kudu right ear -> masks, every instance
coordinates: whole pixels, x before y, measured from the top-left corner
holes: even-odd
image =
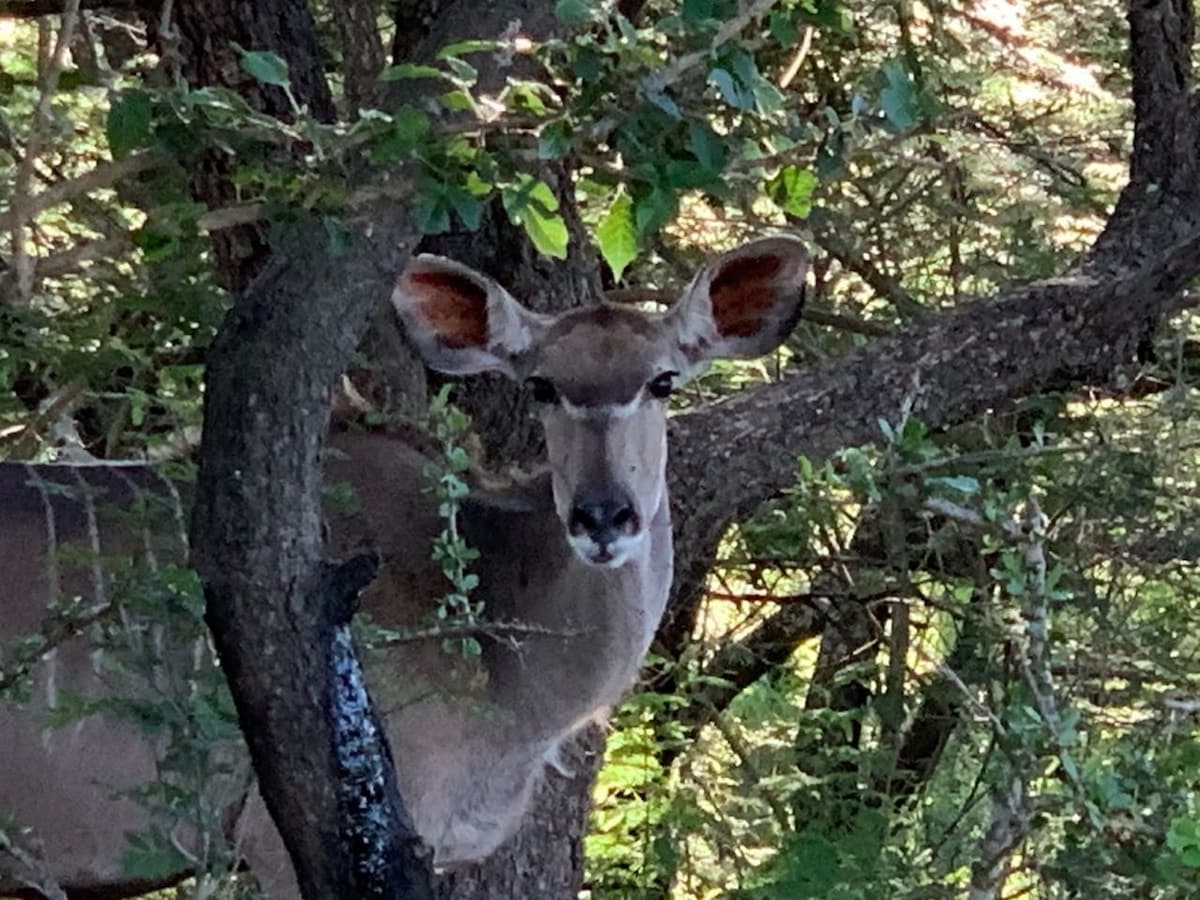
[[[520,377],[521,363],[546,325],[548,319],[526,309],[495,281],[461,264],[439,256],[423,254],[412,258],[398,278],[391,299],[413,341],[427,365],[441,373],[460,375],[497,370],[513,378]]]

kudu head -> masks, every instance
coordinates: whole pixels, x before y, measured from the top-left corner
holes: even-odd
[[[711,261],[699,271],[676,304],[665,315],[604,303],[547,316],[528,311],[495,281],[451,260],[431,255],[415,256],[399,278],[392,298],[413,342],[431,368],[451,375],[498,371],[527,384],[538,406],[545,431],[555,505],[568,541],[582,561],[597,566],[620,567],[644,546],[648,526],[665,497],[666,411],[668,395],[713,357],[752,358],[774,350],[789,334],[801,310],[808,256],[798,240],[779,237],[754,241]]]

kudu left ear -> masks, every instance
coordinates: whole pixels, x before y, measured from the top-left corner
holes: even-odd
[[[520,377],[521,360],[530,350],[547,322],[546,318],[526,309],[496,282],[464,265],[439,256],[423,254],[412,258],[398,278],[391,299],[405,326],[407,333],[427,364],[434,369],[448,374],[463,375],[497,370],[513,378]]]
[[[695,366],[714,358],[753,358],[774,350],[786,339],[800,317],[809,262],[808,254],[800,240],[788,237],[773,237],[750,242],[707,263],[698,273],[667,318],[675,329],[680,351],[689,365]]]

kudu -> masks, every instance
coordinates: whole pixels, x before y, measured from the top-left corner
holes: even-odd
[[[475,566],[487,622],[520,624],[510,632],[480,631],[486,680],[464,688],[439,640],[401,640],[375,652],[368,661],[369,682],[387,724],[404,801],[440,867],[485,858],[517,828],[547,762],[554,763],[559,745],[588,721],[601,718],[632,684],[663,612],[672,576],[672,536],[665,478],[668,394],[711,357],[756,357],[779,346],[799,316],[808,261],[799,241],[768,237],[716,258],[699,272],[676,305],[663,315],[603,303],[547,317],[525,309],[495,282],[451,260],[416,256],[398,279],[393,300],[411,340],[432,368],[455,375],[496,370],[529,386],[544,424],[548,461],[543,471],[502,489],[478,485],[462,505],[458,527],[480,554]],[[119,861],[126,833],[147,827],[147,813],[121,794],[154,779],[154,750],[130,725],[97,714],[56,729],[44,724],[63,690],[96,696],[112,689],[94,663],[87,633],[61,644],[37,663],[32,700],[22,706],[0,701],[0,810],[31,829],[41,843],[44,874],[70,890],[102,890],[115,897],[124,886]],[[0,467],[0,647],[42,626],[48,603],[80,596],[91,610],[115,603],[102,560],[125,553],[152,567],[175,551],[160,546],[163,534],[105,521],[105,510],[127,506],[141,493],[163,496],[171,487],[154,471],[141,465],[41,466],[12,463]],[[427,459],[412,442],[368,433],[333,437],[325,478],[351,484],[358,499],[353,510],[329,513],[329,552],[337,557],[372,548],[381,558],[380,574],[363,598],[363,609],[379,624],[404,631],[429,626],[433,598],[445,592],[443,577],[429,559],[430,540],[444,525],[421,477]],[[248,857],[273,896],[287,896],[289,876],[277,834],[253,801],[242,825]],[[16,889],[21,875],[0,858],[0,894]],[[87,560],[59,552],[69,542],[97,551]]]

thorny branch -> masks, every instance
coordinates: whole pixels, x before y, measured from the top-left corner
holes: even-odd
[[[775,4],[777,0],[755,0],[739,11],[737,15],[725,22],[715,33],[709,48],[681,55],[649,80],[647,87],[651,93],[660,93],[666,88],[678,81],[688,72],[710,59],[714,51],[732,39],[753,22],[765,15]]]
[[[1029,498],[1022,526],[1026,574],[1022,604],[1023,631],[1016,641],[1020,649],[1018,663],[1042,719],[1043,729],[1049,732],[1055,747],[1059,742],[1059,720],[1049,657],[1049,598],[1045,544],[1047,519],[1035,497]],[[1036,773],[1037,753],[1032,747],[1020,746],[1008,753],[1008,774],[994,793],[991,819],[980,841],[977,861],[973,866],[969,900],[997,900],[1011,869],[1011,855],[1025,841],[1033,827],[1030,784]],[[996,729],[996,738],[1003,739],[1005,732]]]

